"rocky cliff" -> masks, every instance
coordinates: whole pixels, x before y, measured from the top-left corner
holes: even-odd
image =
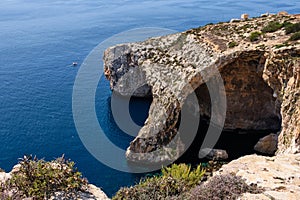
[[[105,52],[104,57],[105,75],[110,82],[111,89],[121,95],[142,97],[153,96],[148,118],[136,138],[131,143],[127,150],[126,156],[132,161],[144,161],[157,162],[174,159],[182,153],[185,145],[181,138],[187,133],[182,131],[179,138],[178,123],[181,117],[181,110],[184,105],[188,105],[190,111],[199,113],[203,116],[208,117],[215,126],[228,130],[268,130],[279,131],[279,146],[278,153],[300,153],[300,43],[291,37],[294,33],[287,32],[286,28],[300,22],[299,16],[285,15],[272,15],[229,23],[221,23],[202,27],[171,35],[149,39],[143,42],[122,44],[108,48]],[[195,92],[198,98],[199,106],[192,105],[185,99]]]

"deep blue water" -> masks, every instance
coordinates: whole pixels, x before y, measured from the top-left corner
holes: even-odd
[[[123,173],[109,168],[99,162],[91,156],[80,141],[75,128],[72,113],[72,98],[73,84],[79,67],[70,67],[71,62],[75,61],[81,64],[90,51],[101,42],[113,35],[133,28],[150,27],[156,27],[167,28],[181,31],[211,22],[225,21],[238,17],[243,13],[248,13],[252,16],[256,16],[266,12],[277,12],[283,10],[293,13],[300,13],[300,0],[272,1],[264,1],[260,0],[244,1],[223,0],[219,1],[187,0],[117,0],[113,1],[103,0],[51,0],[46,1],[36,0],[0,0],[0,147],[0,167],[9,172],[18,159],[25,154],[33,154],[48,160],[58,157],[63,154],[75,161],[78,167],[91,182],[101,187],[109,195],[115,193],[119,187],[132,184],[138,180],[138,175]],[[115,143],[122,148],[126,148],[132,138],[118,129],[111,116],[110,107],[110,92],[108,83],[103,77],[99,83],[96,98],[96,109],[99,122],[104,127],[106,135]],[[149,103],[136,100],[132,108],[136,119],[142,124]],[[145,112],[139,112],[142,108]]]

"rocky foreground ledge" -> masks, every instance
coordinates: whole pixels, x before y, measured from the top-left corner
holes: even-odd
[[[220,73],[224,84],[227,102],[226,118],[223,130],[273,130],[279,138],[278,153],[300,153],[300,45],[295,30],[290,31],[288,26],[294,25],[300,22],[299,15],[289,15],[284,12],[277,15],[267,15],[257,18],[242,20],[237,22],[209,25],[179,33],[151,39],[142,42],[118,45],[107,49],[104,54],[105,74],[110,81],[110,85],[112,90],[124,96],[153,97],[148,118],[138,135],[128,148],[126,155],[129,160],[137,162],[161,162],[174,159],[183,148],[180,139],[176,138],[179,132],[177,126],[181,110],[187,97],[193,92],[197,93],[200,109],[191,111],[198,112],[203,116],[211,117],[211,107],[215,99],[211,101],[205,83],[216,83],[216,77],[215,68]],[[217,117],[213,119],[213,123],[217,124],[222,121],[220,117],[224,108],[220,107],[214,110]],[[225,94],[220,88],[213,92],[219,94]],[[168,146],[171,140],[175,141],[173,145]]]
[[[269,199],[277,200],[300,199],[300,154],[286,154],[284,155],[280,155],[273,157],[268,157],[253,155],[245,156],[239,159],[233,161],[228,164],[223,166],[215,175],[221,175],[228,174],[232,173],[243,178],[248,185],[255,184],[265,190],[260,194],[253,194],[247,193],[243,195],[240,199],[247,200],[251,199],[256,200],[271,200]]]

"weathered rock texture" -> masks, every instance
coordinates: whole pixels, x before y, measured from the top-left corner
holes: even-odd
[[[274,155],[277,149],[278,143],[278,135],[276,134],[270,134],[260,139],[254,147],[254,150],[265,154]]]
[[[300,22],[299,18],[290,15],[284,16],[274,15],[235,23],[222,23],[203,27],[176,34],[150,39],[143,42],[118,45],[107,49],[104,54],[105,74],[110,81],[111,89],[122,95],[147,96],[152,95],[153,99],[148,118],[135,140],[131,144],[127,151],[127,158],[134,161],[168,160],[168,156],[163,158],[159,153],[154,155],[137,153],[147,153],[162,150],[178,133],[177,123],[179,119],[181,109],[187,96],[195,90],[201,93],[199,100],[200,112],[203,116],[211,117],[211,105],[218,99],[210,99],[210,94],[204,88],[206,82],[216,83],[214,68],[219,71],[224,83],[227,101],[227,108],[224,129],[265,130],[271,130],[278,131],[282,127],[279,137],[279,152],[300,152],[300,88],[300,70],[299,66],[300,46],[298,42],[291,42],[287,45],[281,45],[289,39],[290,35],[286,35],[283,28],[273,33],[268,33],[258,36],[257,41],[251,42],[249,37],[252,32],[261,30],[271,21],[283,22],[288,21],[293,23]],[[213,112],[219,112],[215,116],[221,116],[222,107]],[[220,94],[225,93],[221,90],[216,89],[213,93]],[[176,150],[180,149],[180,142],[177,142]],[[218,119],[214,122],[218,124]]]
[[[299,43],[297,48],[288,48],[275,51],[270,53],[268,58],[266,62],[263,76],[264,80],[273,88],[278,98],[278,103],[279,101],[281,105],[282,125],[281,123],[282,129],[279,136],[279,153],[287,152],[290,153],[300,153],[300,58],[300,50]]]
[[[224,166],[217,172],[213,175],[228,174],[232,173],[245,179],[247,184],[257,184],[257,186],[262,187],[265,191],[261,194],[245,194],[240,198],[245,200],[254,199],[258,200],[271,199],[277,200],[292,199],[300,199],[300,154],[287,154],[283,155],[279,155],[274,157],[268,157],[253,155],[245,156],[236,160],[235,160]]]

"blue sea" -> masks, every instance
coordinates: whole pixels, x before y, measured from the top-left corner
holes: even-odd
[[[218,1],[188,0],[118,0],[111,1],[102,0],[0,0],[0,7],[0,167],[9,172],[23,154],[32,154],[48,160],[61,156],[62,154],[76,162],[76,166],[90,182],[102,188],[110,197],[122,186],[131,185],[138,181],[141,175],[122,172],[112,169],[100,163],[87,151],[79,138],[74,123],[72,112],[72,99],[73,85],[80,66],[91,50],[106,39],[121,32],[136,28],[152,27],[165,28],[180,31],[214,22],[227,21],[233,18],[239,18],[242,13],[249,13],[252,17],[267,12],[275,13],[282,10],[286,10],[290,13],[300,13],[300,0],[270,1],[257,0],[245,1],[223,0]],[[132,138],[121,131],[115,123],[111,115],[110,104],[111,93],[108,81],[102,77],[98,85],[96,96],[96,111],[99,122],[109,139],[125,150]],[[136,121],[141,124],[146,118],[150,100],[137,99],[132,101],[131,111]],[[72,67],[72,62],[78,62],[78,67]]]

